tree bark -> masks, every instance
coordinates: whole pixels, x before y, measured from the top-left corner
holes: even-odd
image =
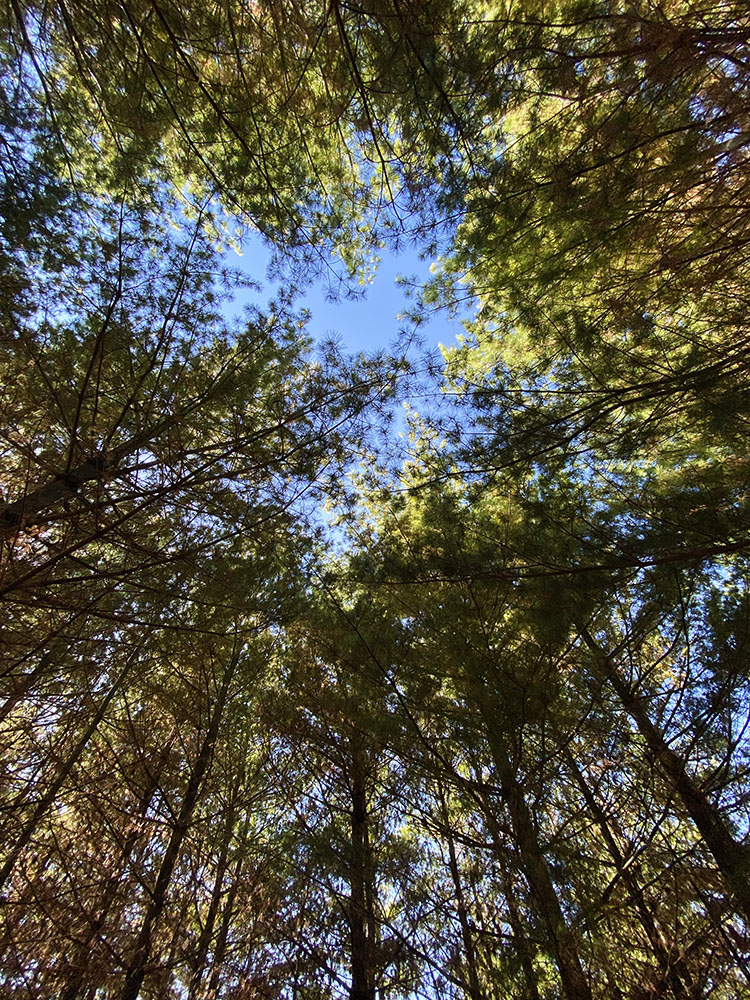
[[[20,499],[5,506],[0,512],[0,541],[12,537],[27,524],[33,524],[36,515],[60,501],[74,494],[87,483],[100,477],[113,467],[113,463],[104,455],[98,455],[89,459],[70,471],[59,475],[43,486],[27,494]]]
[[[132,665],[136,655],[132,653],[107,694],[100,704],[94,715],[46,791],[37,803],[30,817],[23,825],[15,844],[7,856],[0,870],[0,893],[4,890],[5,884],[10,876],[21,853],[31,839],[40,822],[54,802],[57,795],[67,780],[99,725],[115,695],[120,691],[123,682]]]
[[[577,763],[570,752],[566,750],[566,761],[576,783],[581,791],[590,812],[596,822],[620,878],[625,886],[635,906],[639,920],[650,943],[659,968],[661,987],[658,996],[662,995],[667,984],[676,1000],[693,1000],[697,992],[688,985],[691,977],[680,958],[671,958],[669,945],[654,918],[653,913],[640,880],[640,865],[628,864],[611,829],[611,824],[595,797]]]
[[[233,914],[235,901],[238,892],[242,871],[243,859],[240,858],[235,869],[232,882],[223,909],[214,952],[211,975],[206,993],[207,1000],[215,1000],[218,994],[224,958],[226,951],[230,925]]]
[[[654,761],[668,779],[700,833],[714,858],[728,890],[745,919],[750,921],[750,848],[738,842],[732,837],[720,812],[712,804],[687,772],[685,763],[668,745],[664,736],[649,717],[642,699],[635,694],[620,674],[615,663],[584,627],[579,632],[593,655],[597,671],[611,683],[628,715],[632,718],[644,739]]]
[[[349,917],[351,952],[351,977],[350,1000],[375,1000],[375,943],[374,934],[372,854],[369,835],[369,822],[366,780],[366,756],[360,735],[354,734],[351,740],[351,763],[350,772],[351,794],[351,829],[352,863],[350,878],[350,896]]]
[[[466,905],[453,835],[450,822],[445,794],[442,784],[438,783],[438,791],[443,825],[449,853],[449,866],[454,888],[454,893],[461,931],[468,982],[468,992],[471,1000],[482,1000],[482,992],[479,981],[476,962],[476,955],[468,913]]]
[[[537,977],[533,963],[533,954],[529,944],[529,935],[523,924],[510,877],[510,869],[507,863],[507,850],[503,850],[503,835],[486,791],[482,790],[481,795],[482,809],[495,850],[503,892],[508,910],[508,920],[513,932],[515,944],[528,991],[528,1000],[539,1000]]]
[[[45,672],[52,663],[52,653],[48,651],[41,656],[38,665],[27,673],[12,676],[13,689],[0,708],[0,724],[2,724],[15,707],[24,699],[35,683]]]
[[[188,992],[188,1000],[196,1000],[199,995],[201,981],[206,970],[206,961],[217,918],[219,912],[224,882],[229,866],[229,848],[235,828],[236,816],[233,808],[226,818],[224,835],[222,841],[212,893],[205,921],[198,942],[193,969]]]
[[[521,785],[509,759],[504,742],[496,732],[497,722],[481,694],[479,708],[485,725],[492,757],[504,791],[521,862],[539,914],[546,928],[567,1000],[591,1000],[591,989],[581,964],[575,937],[566,921],[543,854]]]
[[[235,657],[225,674],[216,704],[189,781],[186,787],[179,814],[173,827],[151,896],[137,937],[134,951],[127,969],[123,988],[119,1000],[136,1000],[140,992],[151,953],[153,933],[156,924],[164,909],[168,889],[184,838],[187,834],[203,781],[211,760],[230,684],[236,665]]]
[[[101,933],[117,893],[118,880],[112,877],[98,908],[98,914],[91,920],[88,932],[76,947],[76,961],[67,986],[60,996],[60,1000],[76,1000],[85,980],[91,948]],[[121,849],[117,863],[117,869],[122,873],[141,834],[136,828],[128,834]],[[159,779],[159,770],[150,777],[149,783],[139,803],[138,816],[144,819],[157,788]]]
[[[523,925],[517,903],[513,893],[508,870],[503,870],[501,875],[508,911],[508,916],[528,991],[528,1000],[540,1000],[536,974],[533,963],[531,950],[529,946],[527,934]]]

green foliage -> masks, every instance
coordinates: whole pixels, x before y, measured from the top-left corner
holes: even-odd
[[[7,995],[82,997],[448,998],[555,1000],[732,1000],[747,991],[750,912],[747,557],[748,15],[741,4],[480,1],[166,4],[157,0],[13,2],[0,15],[0,599],[4,613],[0,673],[0,965]],[[400,357],[343,357],[332,344],[314,348],[293,290],[321,273],[336,293],[368,275],[381,251],[407,237],[441,262],[414,309],[476,307],[439,373]],[[222,252],[252,226],[268,240],[288,295],[232,318],[232,296],[245,280],[223,266]],[[412,391],[401,452],[382,433],[401,382]]]

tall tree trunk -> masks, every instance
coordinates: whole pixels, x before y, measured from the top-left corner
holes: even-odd
[[[351,949],[351,979],[350,1000],[375,1000],[375,925],[373,909],[373,870],[370,840],[366,781],[367,773],[367,757],[360,734],[356,733],[351,738],[350,784],[351,788],[351,829],[352,863],[350,877],[350,895],[349,918]]]
[[[658,996],[662,996],[666,985],[670,988],[676,1000],[693,1000],[697,991],[689,986],[691,977],[682,960],[671,956],[669,945],[654,918],[652,908],[647,899],[642,884],[640,864],[626,862],[611,828],[611,823],[600,806],[572,754],[566,750],[566,763],[600,831],[619,876],[633,901],[638,918],[651,945],[660,970],[661,986]]]
[[[450,819],[443,785],[438,781],[438,791],[442,822],[449,853],[449,866],[454,888],[454,895],[461,931],[465,961],[465,965],[468,981],[468,994],[472,1000],[482,1000],[482,993],[479,981],[476,962],[476,955],[456,852],[455,842],[450,824]]]
[[[510,882],[510,874],[504,867],[500,870],[508,913],[508,917],[528,992],[528,1000],[540,1000],[536,973],[533,966],[532,953],[528,944],[528,936],[522,922],[519,910]]]
[[[85,980],[92,946],[99,937],[107,919],[117,894],[118,878],[110,878],[108,886],[98,907],[98,913],[91,919],[88,931],[83,939],[76,945],[74,965],[67,986],[60,996],[60,1000],[76,1000]],[[149,777],[149,783],[139,803],[138,814],[141,819],[145,817],[159,783],[160,769],[156,769]],[[123,871],[140,836],[140,830],[134,829],[127,836],[120,851],[116,864],[118,874]]]
[[[544,923],[553,949],[565,996],[569,1000],[591,1000],[591,989],[581,964],[575,936],[566,922],[525,798],[523,789],[511,764],[504,741],[497,733],[497,721],[487,704],[487,697],[492,695],[485,690],[485,698],[480,694],[478,707],[485,725],[492,758],[503,787],[520,858],[539,915]]]
[[[714,858],[728,890],[745,919],[750,921],[750,848],[738,842],[732,837],[720,812],[710,802],[687,772],[684,761],[668,746],[665,737],[649,718],[643,700],[635,694],[621,675],[613,659],[601,647],[586,628],[581,628],[580,633],[591,652],[598,672],[611,683],[628,715],[632,718],[644,739],[654,761],[668,779],[703,838]]]
[[[184,794],[180,811],[173,827],[149,902],[137,937],[134,951],[127,969],[120,1000],[137,1000],[151,953],[153,933],[156,924],[164,909],[168,889],[184,838],[187,834],[203,781],[211,760],[231,680],[237,661],[235,656],[225,674],[209,725]]]
[[[224,883],[229,864],[229,847],[235,830],[236,814],[233,806],[226,818],[224,835],[222,841],[211,898],[203,927],[198,942],[188,994],[188,1000],[196,1000],[199,995],[201,982],[206,970],[206,962],[217,919],[219,913]]]
[[[494,807],[488,797],[486,790],[481,790],[481,807],[493,845],[502,883],[502,887],[510,925],[513,931],[514,939],[521,966],[523,970],[530,1000],[539,1000],[537,977],[533,964],[533,956],[528,944],[528,934],[522,922],[513,887],[511,883],[507,849],[503,844],[503,833],[497,820]]]
[[[208,1000],[215,1000],[218,994],[224,957],[226,952],[229,931],[234,909],[234,904],[238,892],[242,871],[243,859],[241,856],[236,866],[230,888],[222,910],[221,919],[215,947],[210,979],[205,995]]]
[[[495,857],[498,861],[498,867],[510,926],[513,932],[514,941],[528,992],[528,1000],[540,1000],[536,974],[533,962],[533,953],[529,945],[529,935],[523,923],[510,877],[511,870],[507,863],[507,849],[503,849],[503,834],[497,821],[494,809],[488,797],[487,791],[483,789],[481,793],[481,806],[494,848]]]
[[[135,658],[134,652],[128,658],[124,666],[65,761],[58,770],[51,783],[34,808],[31,815],[22,826],[13,848],[9,851],[0,870],[0,893],[4,890],[5,884],[10,876],[21,853],[33,836],[39,824],[53,804],[58,794],[69,777],[98,727],[115,695],[119,692]]]

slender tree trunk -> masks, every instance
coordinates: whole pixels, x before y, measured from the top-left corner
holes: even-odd
[[[545,860],[524,795],[522,787],[510,762],[504,742],[497,734],[497,721],[480,693],[479,709],[485,725],[492,757],[504,791],[519,854],[538,912],[544,923],[551,943],[567,1000],[591,1000],[591,989],[581,964],[575,937],[566,921]]]
[[[509,867],[507,863],[507,851],[503,847],[503,835],[496,818],[494,810],[487,797],[487,793],[483,791],[481,795],[483,812],[493,844],[502,882],[502,886],[508,913],[509,922],[513,932],[514,940],[528,991],[529,1000],[540,1000],[532,953],[528,943],[528,933],[525,928],[516,901],[514,889],[511,883]]]
[[[375,947],[375,928],[372,897],[373,889],[372,855],[369,836],[369,821],[366,782],[367,763],[361,737],[356,733],[351,740],[351,765],[350,772],[351,794],[351,828],[352,862],[350,877],[351,894],[350,898],[349,915],[351,950],[351,979],[350,1000],[375,1000],[375,971],[374,967]]]
[[[509,920],[527,987],[529,1000],[540,1000],[536,973],[534,969],[531,951],[528,944],[528,936],[522,922],[518,906],[513,893],[508,871],[502,869],[502,879]]]
[[[91,920],[88,932],[82,941],[76,946],[76,957],[73,970],[68,984],[60,996],[60,1000],[76,1000],[85,981],[91,949],[103,929],[117,894],[118,879],[111,878],[98,909],[98,914]],[[116,866],[118,871],[122,872],[127,864],[140,836],[140,831],[135,829],[128,834],[120,852]],[[138,814],[141,819],[145,818],[149,807],[158,786],[160,770],[156,770],[150,778],[148,786],[140,800]]]
[[[595,640],[587,629],[583,628],[581,634],[586,644],[592,652],[597,670],[611,683],[628,715],[632,718],[648,747],[653,759],[668,779],[702,836],[713,857],[729,891],[746,920],[750,921],[750,848],[738,842],[732,837],[720,812],[710,802],[687,772],[684,761],[669,747],[664,736],[648,716],[643,700],[635,694],[620,674],[614,661]]]
[[[658,995],[663,995],[664,989],[668,984],[676,1000],[690,1000],[695,997],[696,991],[688,985],[691,977],[682,960],[671,958],[669,946],[657,924],[641,883],[639,865],[626,863],[610,824],[571,753],[566,751],[566,761],[576,783],[580,789],[589,810],[598,826],[619,876],[633,901],[640,922],[652,947],[660,972],[662,985]]]
[[[166,896],[183,841],[189,828],[203,781],[211,760],[230,683],[236,664],[235,658],[225,674],[216,704],[189,781],[186,787],[179,814],[173,827],[149,902],[137,937],[134,951],[127,969],[123,988],[119,1000],[136,1000],[140,992],[151,953],[153,933],[156,924],[163,911],[166,901]]]
[[[482,1000],[482,992],[479,981],[476,962],[476,956],[468,913],[466,905],[453,835],[443,785],[438,781],[438,792],[440,804],[442,822],[449,853],[449,865],[454,888],[454,893],[461,931],[465,958],[465,963],[468,982],[468,992],[471,1000]]]
[[[243,862],[241,857],[236,867],[231,885],[222,912],[221,919],[214,952],[211,975],[206,993],[207,1000],[215,1000],[218,994],[224,957],[226,952],[229,931],[234,909],[234,905],[239,886]]]
[[[199,995],[200,985],[206,969],[206,961],[217,918],[219,912],[224,883],[229,864],[229,848],[235,828],[236,815],[233,808],[227,816],[210,903],[199,939],[196,951],[194,966],[189,987],[188,1000],[196,1000]]]
[[[93,735],[97,729],[115,695],[119,692],[127,674],[130,670],[136,654],[134,652],[127,660],[125,665],[83,732],[65,761],[59,769],[44,795],[40,798],[27,821],[22,825],[20,833],[13,847],[8,853],[0,870],[0,894],[3,890],[21,853],[33,836],[40,822],[51,807],[61,789],[69,777]]]

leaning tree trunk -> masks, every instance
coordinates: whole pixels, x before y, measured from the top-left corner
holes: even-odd
[[[591,989],[579,957],[576,939],[564,916],[534,825],[525,797],[523,788],[511,763],[504,740],[497,732],[497,719],[487,704],[487,692],[484,688],[484,698],[480,692],[478,707],[484,723],[492,758],[503,788],[521,862],[537,911],[545,926],[556,961],[566,1000],[591,1000]]]
[[[118,694],[135,658],[133,653],[127,661],[71,751],[56,773],[45,793],[41,796],[28,819],[22,824],[20,832],[0,869],[0,894],[4,888],[22,852],[32,838],[39,825],[53,805],[57,796],[70,776],[103,718],[114,697]]]
[[[140,927],[131,959],[126,971],[125,981],[119,1000],[136,1000],[142,986],[151,952],[154,929],[165,907],[167,891],[198,800],[204,777],[210,764],[231,681],[236,665],[236,656],[225,673],[211,719],[183,797],[180,811],[174,824],[149,902]]]
[[[621,675],[613,660],[594,639],[585,627],[579,631],[586,644],[592,650],[596,671],[612,685],[628,715],[632,718],[644,739],[654,761],[668,780],[701,834],[716,863],[728,890],[746,920],[750,921],[750,849],[733,838],[719,810],[715,808],[688,773],[684,760],[669,747],[663,734],[649,717],[643,700],[636,695]]]
[[[566,751],[566,763],[575,781],[582,793],[587,806],[597,825],[611,857],[618,876],[622,881],[637,912],[638,918],[651,945],[658,966],[661,983],[658,994],[653,994],[654,1000],[663,994],[667,985],[676,1000],[691,1000],[695,997],[697,988],[690,988],[691,975],[681,958],[671,956],[669,944],[654,919],[653,908],[646,897],[640,865],[625,858],[611,828],[612,822],[605,814],[571,753]]]
[[[100,938],[116,898],[120,884],[120,876],[124,872],[139,839],[141,832],[136,825],[128,834],[121,848],[116,864],[117,876],[109,879],[107,887],[98,906],[96,915],[91,918],[87,933],[76,945],[73,966],[66,988],[60,995],[60,1000],[77,1000],[85,983],[92,949]],[[138,816],[141,821],[145,818],[159,784],[160,769],[156,769],[149,777],[148,785],[141,797],[138,808]]]

